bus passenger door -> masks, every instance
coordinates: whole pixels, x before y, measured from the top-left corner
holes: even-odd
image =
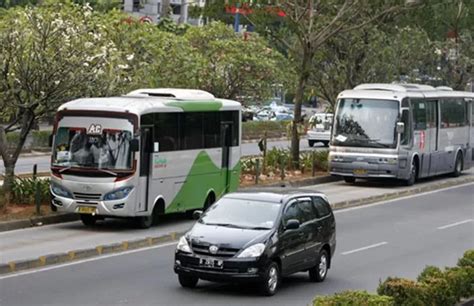
[[[222,151],[222,156],[221,171],[225,171],[224,179],[225,187],[224,191],[226,194],[229,190],[230,184],[231,171],[230,166],[231,165],[230,161],[230,157],[232,142],[232,130],[233,122],[221,122],[221,129]]]
[[[140,170],[138,192],[138,197],[139,201],[137,211],[148,211],[148,204],[149,184],[151,172],[151,155],[152,150],[151,146],[152,142],[152,126],[142,126],[140,133]]]
[[[427,157],[429,158],[429,170],[427,174],[430,176],[435,174],[439,171],[440,155],[438,151],[439,123],[438,107],[438,103],[436,100],[427,101],[427,122],[426,135],[425,137]]]

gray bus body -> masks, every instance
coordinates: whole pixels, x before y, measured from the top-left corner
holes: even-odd
[[[473,144],[474,140],[474,105],[474,93],[455,91],[445,87],[437,88],[425,85],[407,84],[400,85],[388,84],[362,84],[351,90],[344,91],[339,94],[332,134],[329,158],[329,168],[332,175],[343,176],[347,182],[352,182],[357,178],[392,178],[405,180],[409,185],[419,178],[449,173],[459,174],[462,170],[469,169],[474,162]]]

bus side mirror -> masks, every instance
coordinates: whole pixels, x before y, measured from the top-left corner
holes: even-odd
[[[52,147],[53,141],[53,134],[50,134],[48,137],[48,146],[51,147]]]
[[[402,134],[404,132],[405,128],[405,126],[403,122],[397,122],[396,127],[396,131],[398,134]]]
[[[138,152],[139,150],[139,140],[135,138],[135,139],[130,140],[130,151],[133,152]]]

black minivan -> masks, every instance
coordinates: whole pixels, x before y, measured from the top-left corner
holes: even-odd
[[[325,279],[336,247],[336,232],[335,219],[325,194],[295,190],[285,190],[276,192],[239,192],[226,195],[207,209],[204,213],[197,211],[194,215],[199,218],[194,227],[179,240],[175,255],[174,271],[178,274],[180,284],[184,287],[194,288],[199,280],[234,282],[234,281],[257,282],[264,295],[275,295],[283,276],[302,271],[308,271],[310,281],[320,282]]]

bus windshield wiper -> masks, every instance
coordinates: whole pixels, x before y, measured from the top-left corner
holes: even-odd
[[[115,177],[117,177],[117,173],[116,173],[112,171],[100,168],[96,169],[100,171],[101,171],[101,172],[109,174]]]

